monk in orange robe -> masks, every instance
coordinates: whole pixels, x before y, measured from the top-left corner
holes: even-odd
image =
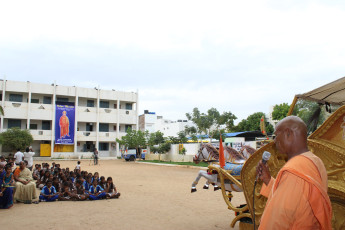
[[[257,172],[264,183],[260,193],[268,198],[264,212],[261,218],[259,229],[263,229],[267,230],[272,229],[319,229],[332,230],[331,224],[332,212],[331,203],[327,191],[328,186],[326,169],[321,159],[308,150],[307,143],[307,128],[304,122],[300,118],[293,116],[289,116],[280,121],[276,126],[275,135],[275,145],[280,152],[288,156],[288,161],[279,172],[276,179],[271,176],[267,165],[260,162],[257,168]]]
[[[65,111],[63,111],[63,115],[61,116],[59,121],[60,131],[60,138],[67,136],[69,136],[69,120],[67,116],[66,117],[67,112]]]

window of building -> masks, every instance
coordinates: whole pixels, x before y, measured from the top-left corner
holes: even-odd
[[[17,94],[10,94],[9,97],[9,101],[18,102],[22,102],[23,98],[23,95]]]
[[[94,100],[87,100],[87,107],[94,107]]]
[[[109,101],[100,101],[100,108],[109,108]]]
[[[126,103],[126,110],[132,110],[132,104],[130,103]]]
[[[43,99],[43,104],[51,104],[52,98],[47,96],[44,96]]]
[[[16,127],[21,128],[21,120],[13,119],[9,119],[8,122],[8,129]]]
[[[30,124],[30,129],[33,130],[37,130],[38,125],[36,124]]]
[[[130,125],[125,125],[125,130],[127,133],[127,131],[130,127],[132,130],[132,126]]]
[[[51,128],[50,121],[42,121],[42,130],[51,130]]]
[[[57,97],[57,101],[62,102],[67,102],[70,100],[67,98]]]
[[[37,99],[31,98],[31,103],[39,103],[39,99]]]
[[[117,129],[117,125],[114,125],[113,128],[114,131],[118,130]]]
[[[114,104],[114,109],[117,109],[117,104]]]
[[[2,94],[0,94],[0,100],[2,100]]]
[[[93,123],[86,123],[86,131],[91,131],[89,132],[93,131]]]
[[[99,131],[102,132],[109,132],[109,124],[105,123],[99,123]]]
[[[100,142],[99,145],[99,146],[98,150],[101,151],[108,151],[109,149],[109,143],[104,143]]]

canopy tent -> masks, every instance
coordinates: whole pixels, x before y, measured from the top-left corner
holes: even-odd
[[[344,77],[337,80],[320,87],[309,92],[302,94],[295,95],[295,97],[290,107],[289,111],[287,115],[291,115],[296,104],[298,99],[303,99],[311,101],[314,101],[320,104],[325,104],[326,106],[331,104],[336,105],[344,105],[345,103],[345,77]]]
[[[319,102],[318,103],[326,104],[327,103],[331,104],[344,105],[345,103],[345,77],[344,77],[337,80],[320,87],[309,92],[302,94],[296,95],[297,99],[298,98]]]

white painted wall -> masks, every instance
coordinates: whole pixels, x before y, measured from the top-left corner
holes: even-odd
[[[21,119],[21,129],[25,129],[28,122],[38,125],[37,130],[30,130],[35,140],[52,140],[52,130],[42,130],[42,120],[48,120],[52,123],[51,128],[53,129],[53,122],[55,114],[54,101],[54,90],[57,97],[68,98],[69,102],[79,101],[76,110],[76,115],[77,127],[80,126],[77,132],[75,141],[94,141],[114,143],[116,138],[120,138],[125,135],[125,125],[131,125],[134,130],[137,126],[137,110],[138,94],[133,92],[125,92],[109,90],[80,88],[72,86],[65,86],[57,85],[54,89],[54,85],[26,82],[11,81],[7,80],[6,84],[0,80],[0,88],[1,94],[5,88],[4,102],[0,102],[0,105],[4,107],[5,111],[5,115],[2,120],[2,128],[4,132],[8,126],[8,119]],[[9,93],[20,94],[24,96],[22,102],[9,102]],[[109,123],[109,132],[96,132],[98,123]],[[94,123],[94,131],[88,136],[84,135],[83,130],[86,130],[86,122],[90,122]],[[97,108],[97,102],[98,98],[101,100],[109,101],[109,109]],[[100,155],[112,155],[116,154],[116,147],[111,144],[111,150],[104,152],[100,152]],[[52,97],[51,104],[43,104],[43,100],[44,96]],[[40,103],[27,103],[31,92],[31,99],[38,99]],[[87,107],[87,100],[94,100],[94,107],[90,108]],[[126,103],[132,103],[132,110],[126,110]],[[113,129],[114,126],[119,126],[119,131]],[[117,109],[113,106],[117,104]],[[77,146],[76,151],[79,151]]]

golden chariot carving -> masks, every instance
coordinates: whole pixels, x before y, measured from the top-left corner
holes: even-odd
[[[299,98],[315,101],[320,104],[344,105],[339,108],[314,132],[308,138],[308,148],[323,161],[328,174],[328,192],[332,205],[333,214],[332,221],[333,230],[345,230],[345,105],[345,77],[341,79],[304,94],[295,96],[288,115],[292,114],[295,104]],[[279,153],[272,141],[258,150],[247,160],[242,169],[240,182],[237,178],[232,177],[222,169],[218,169],[219,176],[221,180],[228,179],[239,185],[243,190],[246,200],[247,205],[239,209],[234,207],[229,200],[227,195],[223,189],[223,197],[229,209],[238,212],[239,215],[232,221],[231,226],[232,228],[239,219],[247,217],[253,218],[253,191],[256,174],[256,167],[261,159],[264,151],[271,152],[271,158],[267,163],[270,169],[272,177],[276,177],[281,167],[285,164],[287,159],[285,155]],[[262,186],[262,180],[256,184],[254,195],[255,205],[255,215],[256,229],[259,225],[261,216],[264,210],[267,199],[259,194]],[[253,224],[249,224],[239,223],[240,229],[253,229]],[[249,213],[244,211],[249,210]]]

